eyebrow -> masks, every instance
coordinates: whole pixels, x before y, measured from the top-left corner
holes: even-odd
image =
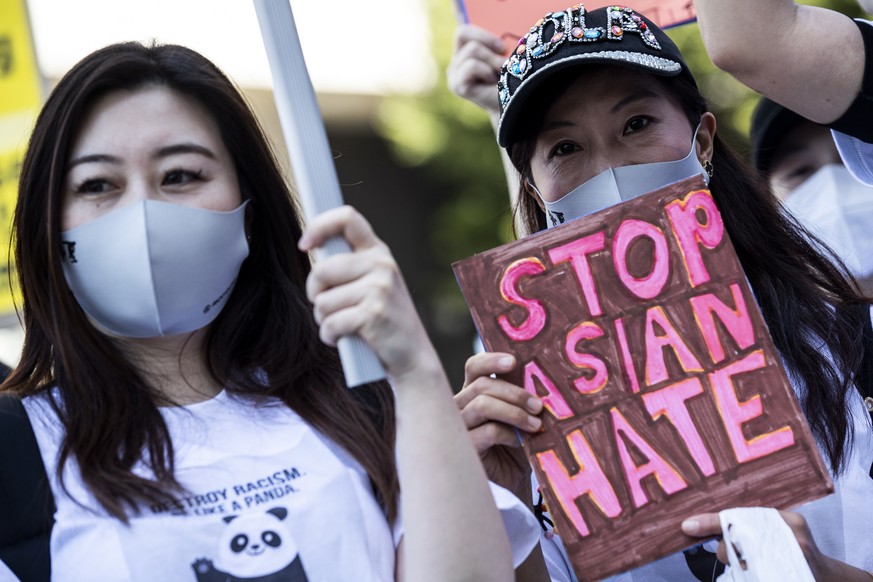
[[[658,94],[646,88],[640,88],[635,90],[630,94],[624,97],[611,107],[610,114],[617,114],[621,109],[639,101],[658,98]],[[565,120],[555,120],[544,123],[540,132],[544,132],[575,125],[573,122]]]
[[[206,147],[192,143],[181,143],[163,147],[157,150],[152,156],[153,159],[160,159],[174,155],[190,153],[198,154],[213,160],[217,159],[214,153]],[[100,163],[121,164],[121,158],[107,154],[89,154],[81,156],[70,161],[67,168],[68,171],[78,165],[89,163]]]
[[[570,127],[576,124],[569,121],[563,120],[555,120],[544,123],[540,131],[542,133],[553,130],[566,127]]]
[[[191,153],[198,154],[213,160],[217,159],[214,153],[206,147],[192,143],[181,143],[160,148],[152,157],[156,159],[178,154]]]
[[[640,88],[620,100],[610,109],[610,113],[615,114],[621,109],[630,105],[638,101],[651,99],[659,97],[656,93],[646,88]]]
[[[81,156],[70,161],[67,167],[67,171],[80,164],[101,162],[115,164],[120,164],[120,159],[114,156],[103,154],[92,154]]]

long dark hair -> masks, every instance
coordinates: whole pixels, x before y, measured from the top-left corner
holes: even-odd
[[[24,397],[47,391],[65,429],[57,472],[71,457],[77,461],[84,482],[107,512],[122,520],[142,502],[166,501],[182,489],[174,475],[173,444],[156,404],[161,398],[116,344],[92,326],[69,291],[62,272],[60,252],[60,214],[66,162],[82,119],[99,98],[115,90],[131,91],[152,85],[165,87],[194,99],[210,113],[235,164],[242,195],[249,200],[250,251],[228,303],[207,331],[204,343],[209,372],[231,393],[278,397],[314,427],[348,451],[366,470],[390,521],[396,517],[398,487],[393,450],[394,431],[393,400],[386,382],[351,391],[345,388],[336,351],[322,344],[303,285],[311,267],[309,257],[295,246],[301,234],[300,215],[262,130],[238,90],[211,62],[192,50],[176,45],[143,46],[137,43],[121,43],[93,52],[70,70],[54,89],[37,120],[23,163],[14,222],[15,256],[23,298],[24,347],[21,361],[2,389]],[[131,472],[136,463],[145,462],[155,474],[152,480]]]
[[[825,451],[832,471],[838,474],[844,466],[847,445],[852,442],[853,434],[847,395],[863,355],[860,339],[865,319],[857,316],[857,306],[867,304],[856,283],[838,257],[782,209],[758,174],[719,137],[715,136],[712,164],[715,170],[709,185],[728,232],[773,338],[793,378],[802,387],[801,404],[814,435]],[[524,136],[506,149],[521,178],[516,210],[527,234],[546,229],[546,217],[528,183],[533,183],[530,163],[536,138],[551,105],[578,76],[565,73],[545,83],[528,102],[538,104],[515,135]],[[692,127],[696,127],[709,106],[690,76],[655,77],[678,102]]]

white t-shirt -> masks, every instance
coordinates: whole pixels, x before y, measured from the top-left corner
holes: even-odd
[[[189,493],[179,496],[174,506],[144,506],[127,526],[106,514],[81,482],[76,462],[68,462],[64,469],[65,494],[54,474],[62,431],[45,398],[35,397],[24,400],[45,462],[57,506],[56,521],[51,538],[53,580],[89,580],[110,581],[147,580],[204,582],[245,579],[302,581],[333,580],[385,581],[394,579],[395,548],[399,540],[399,528],[392,530],[375,500],[365,472],[347,453],[312,429],[292,411],[278,402],[256,406],[222,392],[214,399],[186,407],[161,409],[175,447],[176,476]]]
[[[53,581],[123,581],[248,582],[387,581],[395,579],[395,551],[403,532],[400,520],[391,528],[375,499],[366,472],[346,451],[316,431],[278,400],[258,405],[223,392],[211,400],[184,407],[161,409],[174,445],[176,476],[188,493],[179,496],[173,506],[147,506],[126,525],[105,513],[82,483],[76,461],[68,461],[64,468],[64,492],[56,476],[57,457],[63,431],[45,396],[27,398],[23,401],[35,432],[57,507],[51,538],[52,574]],[[508,491],[491,483],[491,491],[508,531],[521,532],[512,539],[513,565],[520,565],[538,541],[536,520],[526,506]],[[0,582],[16,579],[0,562]],[[138,474],[147,474],[146,468],[136,467]]]

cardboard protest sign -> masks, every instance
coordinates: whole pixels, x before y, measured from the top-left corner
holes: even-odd
[[[693,514],[740,506],[790,507],[828,494],[833,487],[713,200],[700,177],[694,177],[627,202],[456,263],[454,270],[486,349],[515,354],[519,365],[506,379],[543,398],[543,432],[523,435],[523,445],[542,487],[548,507],[580,579],[591,580],[621,572],[694,545],[695,541],[680,534],[680,521]]]
[[[505,40],[507,54],[516,47],[518,39],[528,32],[531,26],[546,13],[565,9],[573,3],[568,0],[455,0],[460,20],[482,27]],[[692,0],[627,0],[618,4],[631,8],[649,18],[662,29],[695,20],[695,13]],[[597,0],[582,3],[588,11],[617,3]]]

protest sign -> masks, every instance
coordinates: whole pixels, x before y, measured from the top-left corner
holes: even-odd
[[[523,435],[523,445],[541,485],[547,505],[580,580],[599,579],[652,561],[695,544],[680,532],[680,522],[693,514],[740,506],[790,507],[830,493],[833,487],[714,202],[701,177],[694,177],[588,216],[455,263],[454,271],[487,351],[514,353],[519,366],[504,378],[543,398],[543,432]]]
[[[563,4],[566,0],[455,0],[460,20],[486,29],[504,40],[507,55],[514,49],[519,38],[528,32],[533,24],[546,13],[563,10],[571,4]],[[666,28],[694,20],[695,14],[692,0],[628,0],[618,4],[631,8],[647,17],[661,28]],[[580,3],[589,11],[617,3],[598,1]]]
[[[24,0],[0,0],[0,252],[3,258],[0,262],[0,317],[14,315],[14,304],[13,289],[18,293],[13,265],[7,265],[6,259],[11,242],[11,225],[17,198],[18,175],[30,132],[42,101],[42,79],[38,69]]]

